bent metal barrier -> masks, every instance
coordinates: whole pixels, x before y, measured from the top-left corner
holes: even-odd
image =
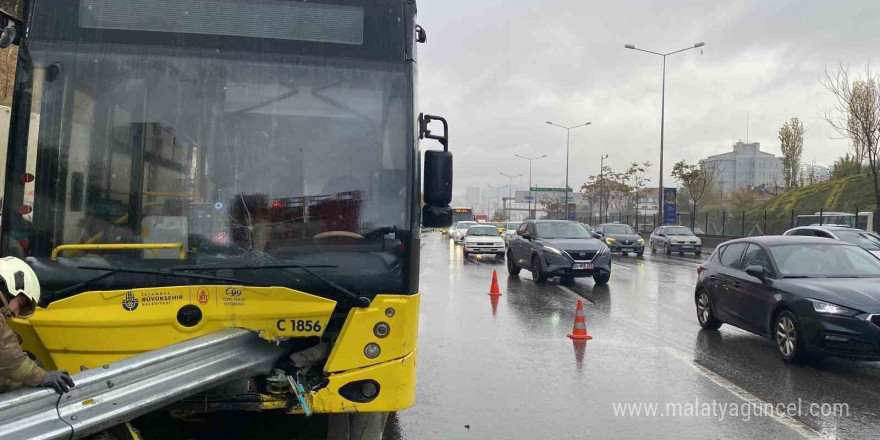
[[[0,395],[0,440],[79,439],[140,416],[194,394],[204,391],[232,380],[268,373],[275,362],[287,352],[276,344],[262,339],[254,332],[236,328],[231,328],[143,354],[100,368],[84,371],[73,376],[76,385],[69,393],[59,396],[54,390],[30,388]]]

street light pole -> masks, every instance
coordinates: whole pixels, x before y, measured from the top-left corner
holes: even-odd
[[[665,104],[665,83],[666,61],[667,56],[688,50],[698,48],[704,46],[705,42],[699,42],[690,47],[685,48],[664,54],[638,48],[631,44],[624,45],[626,49],[636,50],[647,53],[663,57],[662,81],[661,104],[661,133],[660,142],[659,179],[659,204],[658,211],[660,219],[660,226],[665,224],[663,208],[664,209],[663,167],[664,147]]]
[[[591,122],[587,122],[583,124],[568,127],[553,123],[554,122],[547,121],[546,124],[554,126],[560,128],[565,129],[567,134],[566,139],[566,168],[565,189],[566,219],[570,218],[569,217],[569,169],[570,131],[573,129],[586,126],[591,125]]]
[[[600,180],[601,184],[600,191],[600,197],[599,201],[600,205],[600,209],[599,213],[600,223],[602,223],[602,210],[604,191],[606,184],[604,178],[604,160],[610,156],[607,154],[600,156]]]
[[[528,205],[529,217],[531,217],[531,202],[533,198],[532,185],[532,162],[535,160],[547,157],[547,155],[538,156],[530,158],[515,154],[516,157],[530,161],[529,162],[529,197],[530,199]]]
[[[512,179],[515,178],[523,176],[521,175],[523,174],[513,175],[509,175],[502,172],[499,173],[499,174],[508,178],[509,180],[509,195],[508,200],[512,199]],[[510,209],[506,203],[504,203],[506,209],[507,207],[507,220],[509,223],[510,219]]]

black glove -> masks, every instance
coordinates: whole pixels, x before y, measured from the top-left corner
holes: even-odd
[[[52,388],[60,394],[67,392],[74,386],[74,383],[67,371],[47,371],[41,383],[41,386],[47,388]]]

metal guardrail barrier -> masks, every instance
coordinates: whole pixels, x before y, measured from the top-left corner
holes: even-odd
[[[257,334],[247,330],[231,328],[130,358],[104,367],[86,371],[73,376],[76,386],[68,393],[60,396],[53,390],[32,388],[13,392],[0,396],[0,440],[30,440],[79,439],[130,420],[182,399],[233,380],[268,373],[276,361],[288,352],[281,347],[259,338]]]

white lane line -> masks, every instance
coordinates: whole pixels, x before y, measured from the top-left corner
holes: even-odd
[[[769,408],[770,404],[745,390],[723,377],[704,367],[696,363],[681,352],[670,347],[663,347],[673,357],[680,360],[695,371],[740,399],[757,407],[762,408]],[[821,439],[825,438],[821,433],[783,412],[775,411],[770,411],[769,416],[778,422],[801,434],[804,438],[811,439]]]
[[[565,292],[578,297],[583,300],[583,301],[589,305],[594,305],[594,303],[588,299],[566,287],[561,285],[556,286]]]

